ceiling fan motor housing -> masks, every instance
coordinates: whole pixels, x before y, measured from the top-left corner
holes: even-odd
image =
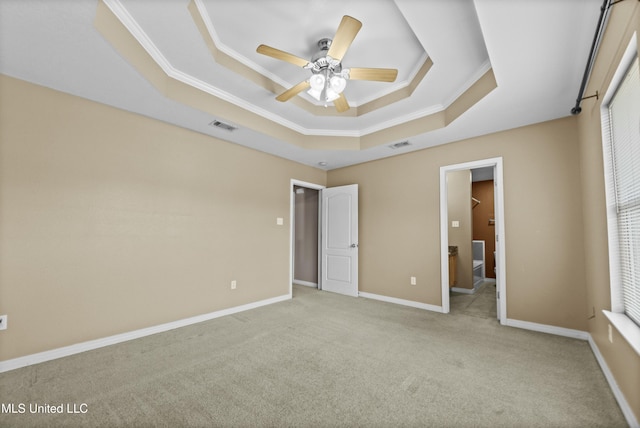
[[[312,56],[309,69],[315,74],[324,73],[326,69],[332,74],[340,74],[342,70],[342,66],[340,61],[330,57],[327,54],[333,40],[329,38],[322,38],[317,43],[319,50]]]

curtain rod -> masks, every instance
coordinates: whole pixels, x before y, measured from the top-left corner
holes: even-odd
[[[599,46],[601,37],[605,26],[606,14],[611,7],[612,6],[625,0],[604,0],[601,7],[601,11],[596,30],[582,80],[575,106],[571,110],[571,114],[576,115],[580,113],[582,109],[580,105],[582,100],[595,97],[596,99],[600,98],[597,90],[594,95],[584,97],[584,92],[591,73],[595,56]]]
[[[601,7],[601,11],[596,30],[582,80],[575,106],[571,110],[571,114],[576,115],[582,111],[580,104],[583,99],[584,92],[591,73],[592,68],[596,53],[598,49],[604,26],[605,16],[608,10],[611,6],[611,0],[604,0],[604,1]],[[585,98],[598,97],[597,91],[596,95]],[[622,1],[624,0],[617,0]]]

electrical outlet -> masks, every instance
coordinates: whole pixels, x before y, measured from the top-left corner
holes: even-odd
[[[412,276],[411,278],[410,276],[410,283],[411,285],[415,285],[417,284],[416,277]]]
[[[454,228],[458,228],[460,227],[460,223],[461,222],[453,220],[455,221],[452,221],[452,227]]]
[[[237,285],[237,281],[236,280],[232,280],[231,283],[231,289],[234,290],[235,290]]]
[[[7,329],[8,315],[0,315],[0,330],[3,330]]]
[[[608,339],[610,343],[613,343],[612,324],[608,324]]]

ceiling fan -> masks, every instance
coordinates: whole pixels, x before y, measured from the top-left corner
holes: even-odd
[[[341,61],[362,26],[361,22],[352,17],[344,15],[333,39],[324,38],[318,41],[318,50],[309,61],[278,49],[262,44],[257,49],[258,53],[291,63],[310,70],[312,74],[310,78],[294,86],[276,97],[278,101],[285,102],[306,89],[316,99],[326,103],[333,102],[338,112],[347,111],[350,107],[343,93],[347,80],[362,80],[388,82],[396,81],[397,69],[378,68],[343,68]]]

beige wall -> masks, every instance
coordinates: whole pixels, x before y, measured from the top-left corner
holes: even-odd
[[[0,313],[9,315],[8,329],[0,333],[0,361],[287,294],[289,290],[289,239],[290,179],[325,184],[325,172],[136,115],[0,75]],[[276,226],[276,217],[286,218],[284,226]],[[230,290],[230,280],[237,280],[237,290]]]
[[[328,185],[333,186],[351,183],[360,184],[360,261],[359,284],[362,291],[441,306],[439,207],[439,170],[441,166],[502,156],[504,161],[507,316],[514,319],[587,331],[587,316],[584,283],[583,239],[577,130],[575,116],[480,137],[328,172]],[[417,276],[417,287],[409,284],[409,276]]]
[[[471,170],[462,170],[460,171],[450,171],[446,173],[447,187],[448,217],[448,246],[458,246],[458,251],[456,265],[456,287],[471,289],[473,288],[473,267],[472,244],[472,225],[471,198]],[[458,221],[458,227],[451,226],[453,221]]]
[[[602,144],[600,118],[600,109],[602,97],[598,100],[590,99],[583,101],[582,106],[583,111],[578,117],[578,125],[580,141],[580,155],[579,159],[582,171],[582,182],[585,249],[585,278],[587,289],[587,307],[589,312],[593,311],[595,317],[589,321],[588,328],[637,419],[640,420],[640,357],[617,332],[614,327],[613,343],[609,342],[607,337],[608,321],[602,313],[602,309],[611,310],[608,259],[608,243],[607,238]],[[616,4],[612,9],[607,28],[602,41],[585,96],[591,95],[597,90],[601,96],[605,94],[615,71],[634,31],[640,33],[640,1],[629,1]]]

